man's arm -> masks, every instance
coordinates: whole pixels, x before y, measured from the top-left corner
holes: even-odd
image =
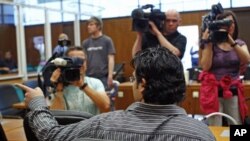
[[[182,52],[175,46],[170,43],[163,35],[158,29],[154,23],[150,21],[149,23],[152,29],[153,34],[157,37],[160,44],[162,46],[168,49],[170,49],[168,50],[177,56],[179,56],[184,55],[180,53]]]
[[[43,93],[41,89],[37,87],[37,88],[33,89],[21,84],[16,84],[16,87],[17,86],[25,91],[26,91],[25,96],[25,104],[28,105],[28,106],[31,111],[32,112],[28,113],[29,123],[33,131],[39,139],[43,141],[46,140],[50,141],[59,140],[73,140],[79,136],[76,135],[86,136],[87,138],[88,134],[89,129],[90,130],[92,121],[88,120],[85,120],[82,122],[68,125],[60,126],[54,118],[49,110],[45,100],[44,97]]]
[[[105,91],[102,92],[98,91],[97,91],[93,89],[87,85],[83,90],[91,99],[96,105],[100,110],[102,112],[106,112],[110,111],[110,100]],[[101,81],[100,82],[101,84]]]
[[[115,61],[114,58],[114,54],[109,54],[108,57],[108,80],[107,81],[109,82],[107,82],[109,89],[113,84],[113,73]]]
[[[142,49],[142,33],[138,32],[137,31],[137,36],[134,44],[132,50],[132,57],[139,51]]]

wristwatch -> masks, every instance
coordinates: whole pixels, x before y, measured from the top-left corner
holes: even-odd
[[[85,83],[81,86],[80,85],[80,89],[82,90],[86,89],[84,88],[89,84]]]

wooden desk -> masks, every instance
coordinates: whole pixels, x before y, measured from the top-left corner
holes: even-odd
[[[5,133],[8,140],[9,141],[27,141],[23,127],[23,119],[3,119],[3,121],[1,123],[3,127]]]
[[[209,126],[209,128],[214,135],[217,141],[229,141],[229,133],[230,135],[229,131],[229,127],[225,127],[215,126]]]
[[[201,109],[200,111],[199,96],[199,92],[200,86],[201,84],[197,82],[192,82],[187,85],[186,94],[186,96],[183,102],[179,104],[182,107],[186,110],[188,114],[202,114]],[[134,102],[132,86],[133,86],[133,83],[129,82],[124,82],[119,85],[119,91],[117,96],[116,97],[115,102],[115,106],[116,110],[125,109],[131,104]],[[246,97],[250,97],[250,83],[249,81],[245,81],[244,84],[244,89],[245,95]],[[249,110],[250,108],[250,99],[249,102],[247,103]],[[250,117],[250,113],[249,111],[249,115]]]
[[[19,109],[26,109],[27,107],[25,104],[25,102],[20,102],[19,103],[15,103],[11,106],[14,108]]]

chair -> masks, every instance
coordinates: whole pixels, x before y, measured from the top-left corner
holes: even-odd
[[[38,87],[38,80],[37,79],[33,80],[28,80],[22,83],[25,85],[29,87],[34,88]]]
[[[0,87],[0,110],[3,116],[9,115],[14,116],[22,116],[24,112],[24,110],[17,109],[13,108],[12,107],[13,104],[16,103],[20,102],[24,100],[24,95],[22,91],[18,88],[10,84],[1,84]]]
[[[121,63],[119,64],[115,64],[113,74],[113,79],[119,81],[120,82],[124,82],[125,80],[125,78],[123,76],[124,71],[124,67],[125,63]]]
[[[7,141],[7,138],[4,131],[1,123],[0,124],[0,140],[3,141]]]
[[[110,91],[106,91],[110,99],[110,110],[113,111],[115,110],[115,97],[117,96],[118,92],[118,88],[120,83],[118,82],[120,81],[113,80],[113,87]]]
[[[52,114],[60,125],[65,125],[78,122],[82,120],[88,119],[92,117],[93,115],[89,113],[85,112],[76,111],[64,110],[51,110]],[[38,141],[34,133],[31,129],[29,125],[29,119],[26,115],[23,122],[23,124],[25,133],[27,140],[28,141]]]
[[[208,120],[210,117],[218,115],[226,118],[230,120],[233,124],[233,125],[237,125],[238,123],[234,118],[227,114],[219,112],[216,112],[209,114],[203,117],[205,118],[201,120],[208,125]]]

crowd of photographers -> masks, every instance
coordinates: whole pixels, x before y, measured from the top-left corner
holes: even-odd
[[[134,95],[137,102],[133,104],[125,111],[121,111],[99,115],[88,120],[75,124],[54,128],[57,124],[47,109],[41,97],[42,93],[39,89],[32,89],[19,84],[18,86],[26,91],[26,102],[32,110],[32,115],[30,114],[32,128],[37,131],[43,127],[47,134],[40,132],[36,132],[37,136],[43,139],[50,139],[71,140],[78,137],[92,137],[121,140],[168,140],[172,139],[177,140],[215,140],[212,134],[204,124],[196,120],[189,118],[183,110],[175,104],[183,100],[185,89],[185,83],[181,61],[185,51],[187,40],[185,36],[179,33],[177,29],[181,22],[180,14],[175,10],[169,10],[164,13],[158,10],[153,9],[152,5],[147,5],[132,12],[133,23],[133,29],[138,33],[132,51],[132,61],[131,63],[135,70],[133,74],[135,77],[133,84]],[[206,115],[215,112],[223,112],[234,118],[238,124],[243,124],[246,117],[247,109],[244,97],[243,83],[240,79],[240,65],[250,63],[250,57],[246,43],[238,38],[238,25],[235,14],[230,11],[224,11],[221,5],[217,4],[212,6],[212,11],[203,17],[202,32],[200,41],[199,60],[202,71],[199,77],[201,83],[200,94],[200,99],[201,109]],[[100,79],[90,77],[86,75],[88,68],[88,62],[92,59],[96,59],[97,55],[88,56],[87,52],[96,49],[108,42],[109,47],[106,47],[109,52],[103,55],[106,59],[106,81],[110,87],[109,71],[109,67],[113,68],[112,58],[115,53],[112,40],[101,33],[93,34],[93,30],[101,31],[102,25],[98,18],[92,17],[88,22],[88,27],[91,32],[91,37],[83,42],[83,47],[69,47],[66,52],[64,57],[60,59],[54,59],[47,67],[50,73],[49,78],[52,86],[56,86],[56,91],[63,91],[64,96],[67,109],[74,110],[86,111],[95,115],[100,113],[109,111],[110,100],[105,91],[103,84]],[[219,115],[209,119],[209,125],[222,125],[222,119]],[[144,13],[143,9],[151,8],[151,14]],[[107,63],[111,60],[111,64]]]

